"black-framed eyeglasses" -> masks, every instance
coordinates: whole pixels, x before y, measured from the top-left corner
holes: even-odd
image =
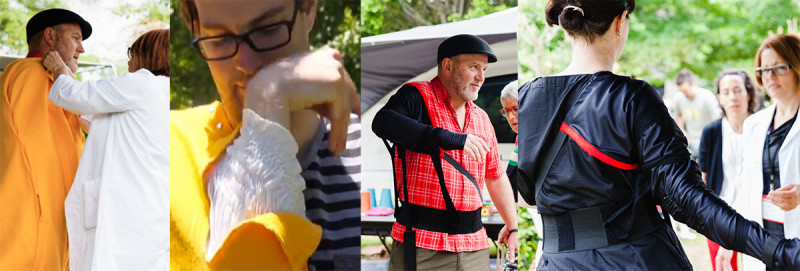
[[[274,50],[284,46],[291,41],[291,33],[299,10],[299,6],[296,2],[290,22],[285,20],[252,29],[245,33],[239,35],[233,34],[226,34],[208,37],[194,38],[192,44],[204,59],[209,61],[229,59],[238,53],[238,49],[242,41],[246,42],[254,51],[259,52]]]
[[[763,76],[769,76],[770,72],[777,76],[787,74],[791,67],[789,65],[783,64],[784,65],[780,65],[769,67],[760,67],[755,69],[755,73],[756,77],[760,78]]]
[[[132,59],[132,48],[130,47],[128,47],[127,51],[127,55],[129,59]]]

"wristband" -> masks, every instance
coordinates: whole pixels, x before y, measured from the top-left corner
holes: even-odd
[[[510,234],[514,232],[518,232],[518,228],[513,228],[515,229],[508,230],[508,234]]]

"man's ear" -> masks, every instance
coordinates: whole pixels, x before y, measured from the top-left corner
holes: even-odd
[[[313,28],[314,25],[317,12],[317,0],[305,0],[309,2],[310,2],[310,6],[308,10],[304,13],[301,14],[306,17],[305,18],[305,25],[306,29],[305,29],[307,33],[310,33]],[[303,3],[303,0],[299,2]]]
[[[443,59],[443,64],[445,60],[447,62],[445,67],[448,72],[449,73],[453,73],[455,69],[455,63],[452,58],[448,58],[450,57]]]
[[[48,27],[43,30],[44,31],[43,36],[44,41],[50,46],[55,46],[57,33],[53,27]]]

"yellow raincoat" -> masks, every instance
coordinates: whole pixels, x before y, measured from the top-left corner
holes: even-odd
[[[0,270],[68,270],[68,247],[64,204],[65,198],[71,187],[77,168],[84,141],[84,137],[80,129],[78,116],[52,104],[47,98],[54,80],[46,71],[39,58],[28,58],[11,62],[0,77],[0,147]]]
[[[238,128],[232,127],[218,103],[214,103],[209,105],[171,112],[170,154],[170,263],[172,270],[227,270],[236,269],[259,270],[306,270],[307,261],[316,249],[321,236],[321,228],[304,217],[293,214],[281,213],[270,213],[258,216],[243,222],[233,229],[210,262],[205,261],[206,245],[209,234],[209,211],[210,205],[203,176],[205,172],[212,169],[215,160],[235,138],[238,134]]]

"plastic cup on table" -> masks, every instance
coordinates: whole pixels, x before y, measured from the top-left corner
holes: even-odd
[[[387,188],[383,188],[385,189],[382,189],[380,204],[379,206],[381,207],[385,207],[391,209],[393,209],[393,203],[392,205],[393,197],[392,199],[391,189]]]
[[[377,207],[376,200],[376,193],[374,188],[369,188],[368,191],[370,194],[370,200],[371,204],[370,207]]]

